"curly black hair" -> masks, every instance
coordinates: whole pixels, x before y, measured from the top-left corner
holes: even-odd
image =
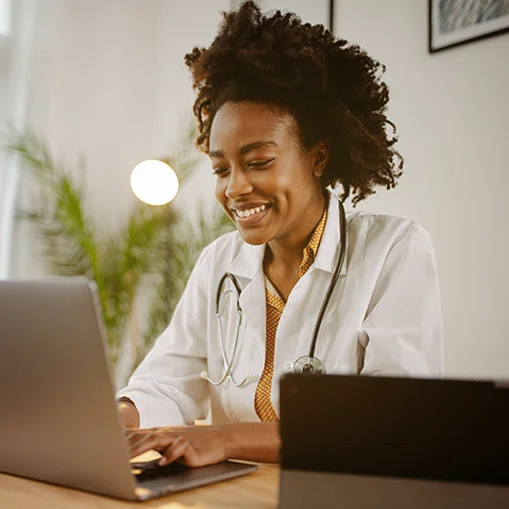
[[[380,79],[386,67],[374,60],[360,47],[336,38],[322,25],[303,24],[296,14],[278,11],[264,16],[254,1],[246,1],[235,11],[223,13],[223,20],[216,38],[208,48],[195,48],[185,56],[185,61],[192,73],[193,87],[198,93],[193,109],[198,122],[199,134],[195,143],[203,152],[208,152],[211,125],[218,110],[226,102],[248,101],[278,107],[292,114],[297,121],[301,146],[307,149],[318,141],[326,139],[330,142],[329,160],[321,178],[324,187],[341,184],[343,188],[342,199],[352,196],[353,205],[374,193],[378,185],[393,189],[402,173],[403,158],[393,147],[397,141],[395,125],[388,119],[385,113],[389,97],[388,86]]]

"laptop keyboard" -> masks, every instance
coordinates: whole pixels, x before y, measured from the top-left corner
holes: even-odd
[[[142,482],[156,479],[170,477],[185,472],[189,468],[177,462],[164,466],[159,466],[156,459],[153,461],[141,464],[134,463],[131,465],[133,474],[138,482]]]

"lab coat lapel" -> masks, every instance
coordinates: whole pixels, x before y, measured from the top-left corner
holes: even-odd
[[[240,303],[245,317],[257,341],[264,344],[265,340],[265,323],[266,319],[265,298],[265,290],[263,274],[263,259],[265,251],[265,245],[255,246],[243,243],[238,253],[229,266],[227,270],[236,277],[237,277],[242,288],[242,292],[240,298]]]

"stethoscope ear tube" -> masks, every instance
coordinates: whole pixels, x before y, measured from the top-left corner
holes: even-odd
[[[221,352],[224,364],[226,369],[223,375],[219,380],[215,381],[209,377],[208,372],[204,371],[200,374],[201,378],[216,386],[221,386],[228,378],[235,387],[242,387],[254,377],[251,373],[247,373],[245,377],[241,382],[237,382],[232,374],[232,370],[236,357],[239,341],[239,335],[241,330],[243,314],[240,302],[241,288],[236,278],[230,273],[226,272],[222,277],[218,285],[216,296],[216,314],[221,341]],[[234,348],[230,360],[226,351],[226,346],[223,340],[223,334],[220,317],[220,301],[223,287],[226,279],[230,279],[234,286],[237,294],[236,302],[237,312],[237,321]]]
[[[216,295],[216,315],[220,315],[219,305],[220,307],[220,300],[223,287],[226,279],[230,279],[234,286],[238,296],[237,301],[237,312],[243,313],[240,306],[240,302],[241,288],[236,278],[231,273],[225,272],[221,278],[218,285]]]

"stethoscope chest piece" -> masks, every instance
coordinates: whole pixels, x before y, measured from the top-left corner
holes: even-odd
[[[298,358],[293,364],[291,369],[294,373],[315,374],[325,374],[326,370],[324,365],[319,359],[315,357],[310,357],[309,355],[305,355]]]

